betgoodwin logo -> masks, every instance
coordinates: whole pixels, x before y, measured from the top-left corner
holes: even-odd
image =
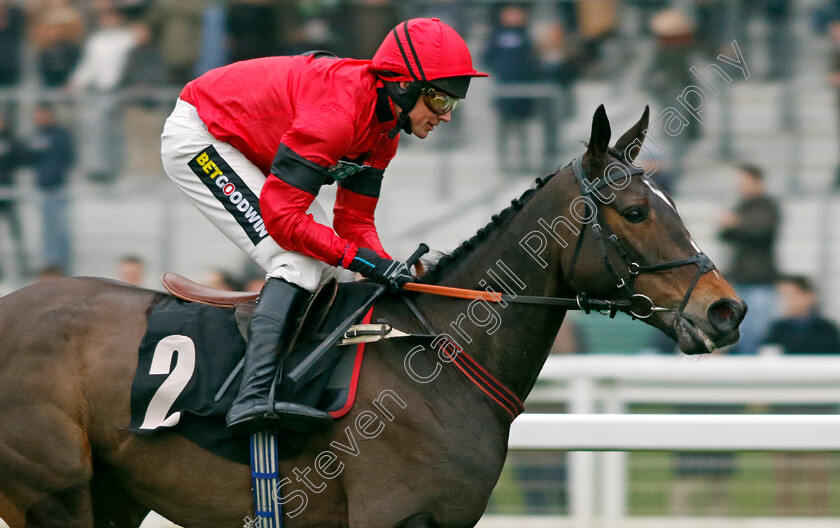
[[[259,207],[259,199],[247,186],[241,178],[221,157],[212,145],[204,149],[188,163],[193,172],[203,181],[210,191],[223,205],[243,229],[255,246],[269,235],[263,220]]]

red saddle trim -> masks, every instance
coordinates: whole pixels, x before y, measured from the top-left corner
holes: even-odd
[[[357,350],[355,358],[352,377],[348,392],[348,397],[343,407],[339,409],[329,412],[333,419],[341,418],[348,413],[354,404],[355,400],[364,352],[366,343],[358,343]],[[369,324],[372,317],[373,306],[362,319],[362,324]]]

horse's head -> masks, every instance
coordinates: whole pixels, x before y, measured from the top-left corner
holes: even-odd
[[[677,341],[681,350],[687,354],[705,353],[737,341],[739,334],[738,328],[747,308],[693,241],[676,210],[673,200],[640,169],[632,164],[641,149],[648,126],[649,112],[646,108],[640,120],[610,148],[610,126],[604,107],[600,106],[594,115],[591,136],[586,153],[571,166],[582,197],[578,199],[577,216],[587,221],[575,245],[569,244],[561,258],[566,281],[578,292],[585,292],[591,297],[633,300],[633,312]]]

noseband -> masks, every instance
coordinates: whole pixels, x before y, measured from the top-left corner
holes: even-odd
[[[697,272],[685,293],[677,313],[681,315],[688,303],[692,293],[702,275],[716,268],[705,252],[696,252],[692,257],[651,265],[638,263],[632,259],[600,210],[595,206],[595,223],[591,224],[592,235],[604,256],[604,266],[612,277],[617,289],[624,293],[630,302],[630,306],[627,310],[632,316],[642,319],[650,317],[653,313],[672,311],[668,308],[656,306],[648,296],[634,292],[635,279],[642,273],[654,273],[693,264],[697,265]],[[580,157],[573,159],[571,165],[582,196],[587,200],[586,204],[587,210],[585,218],[590,218],[590,202],[594,207],[597,196],[593,197],[593,192],[611,184],[616,184],[624,179],[637,175],[644,177],[644,170],[631,164],[623,167],[619,175],[613,178],[610,174],[605,174],[603,178],[592,182],[588,180],[582,165],[582,161]],[[575,267],[587,230],[582,226],[574,251],[570,268],[569,277],[573,277]],[[628,275],[623,276],[616,270],[607,247],[607,242],[623,263]],[[634,307],[636,302],[644,303],[648,306]],[[586,298],[586,293],[582,292],[578,295]]]

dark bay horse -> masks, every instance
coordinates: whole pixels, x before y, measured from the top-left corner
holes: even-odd
[[[139,437],[125,430],[129,420],[129,395],[150,305],[163,294],[100,279],[75,278],[32,285],[0,299],[0,515],[11,527],[136,527],[151,508],[184,527],[238,527],[253,512],[249,467],[215,456],[173,433]],[[703,353],[737,341],[739,324],[746,309],[727,282],[704,260],[684,227],[670,198],[631,166],[648,126],[648,112],[610,148],[610,125],[602,106],[594,115],[590,141],[579,165],[566,167],[529,190],[476,235],[437,263],[423,281],[440,285],[514,292],[520,295],[573,297],[583,291],[592,298],[615,299],[644,294],[656,309],[646,321],[674,338],[685,353]],[[289,479],[279,492],[289,527],[472,527],[480,518],[505,461],[511,416],[433,349],[426,338],[412,337],[369,344],[354,409],[327,429],[311,437],[300,454],[281,462],[281,474]],[[422,294],[408,294],[433,330],[448,334],[488,372],[524,401],[534,384],[566,312],[546,305],[467,301]],[[373,312],[405,332],[428,333],[397,294],[380,300]]]

